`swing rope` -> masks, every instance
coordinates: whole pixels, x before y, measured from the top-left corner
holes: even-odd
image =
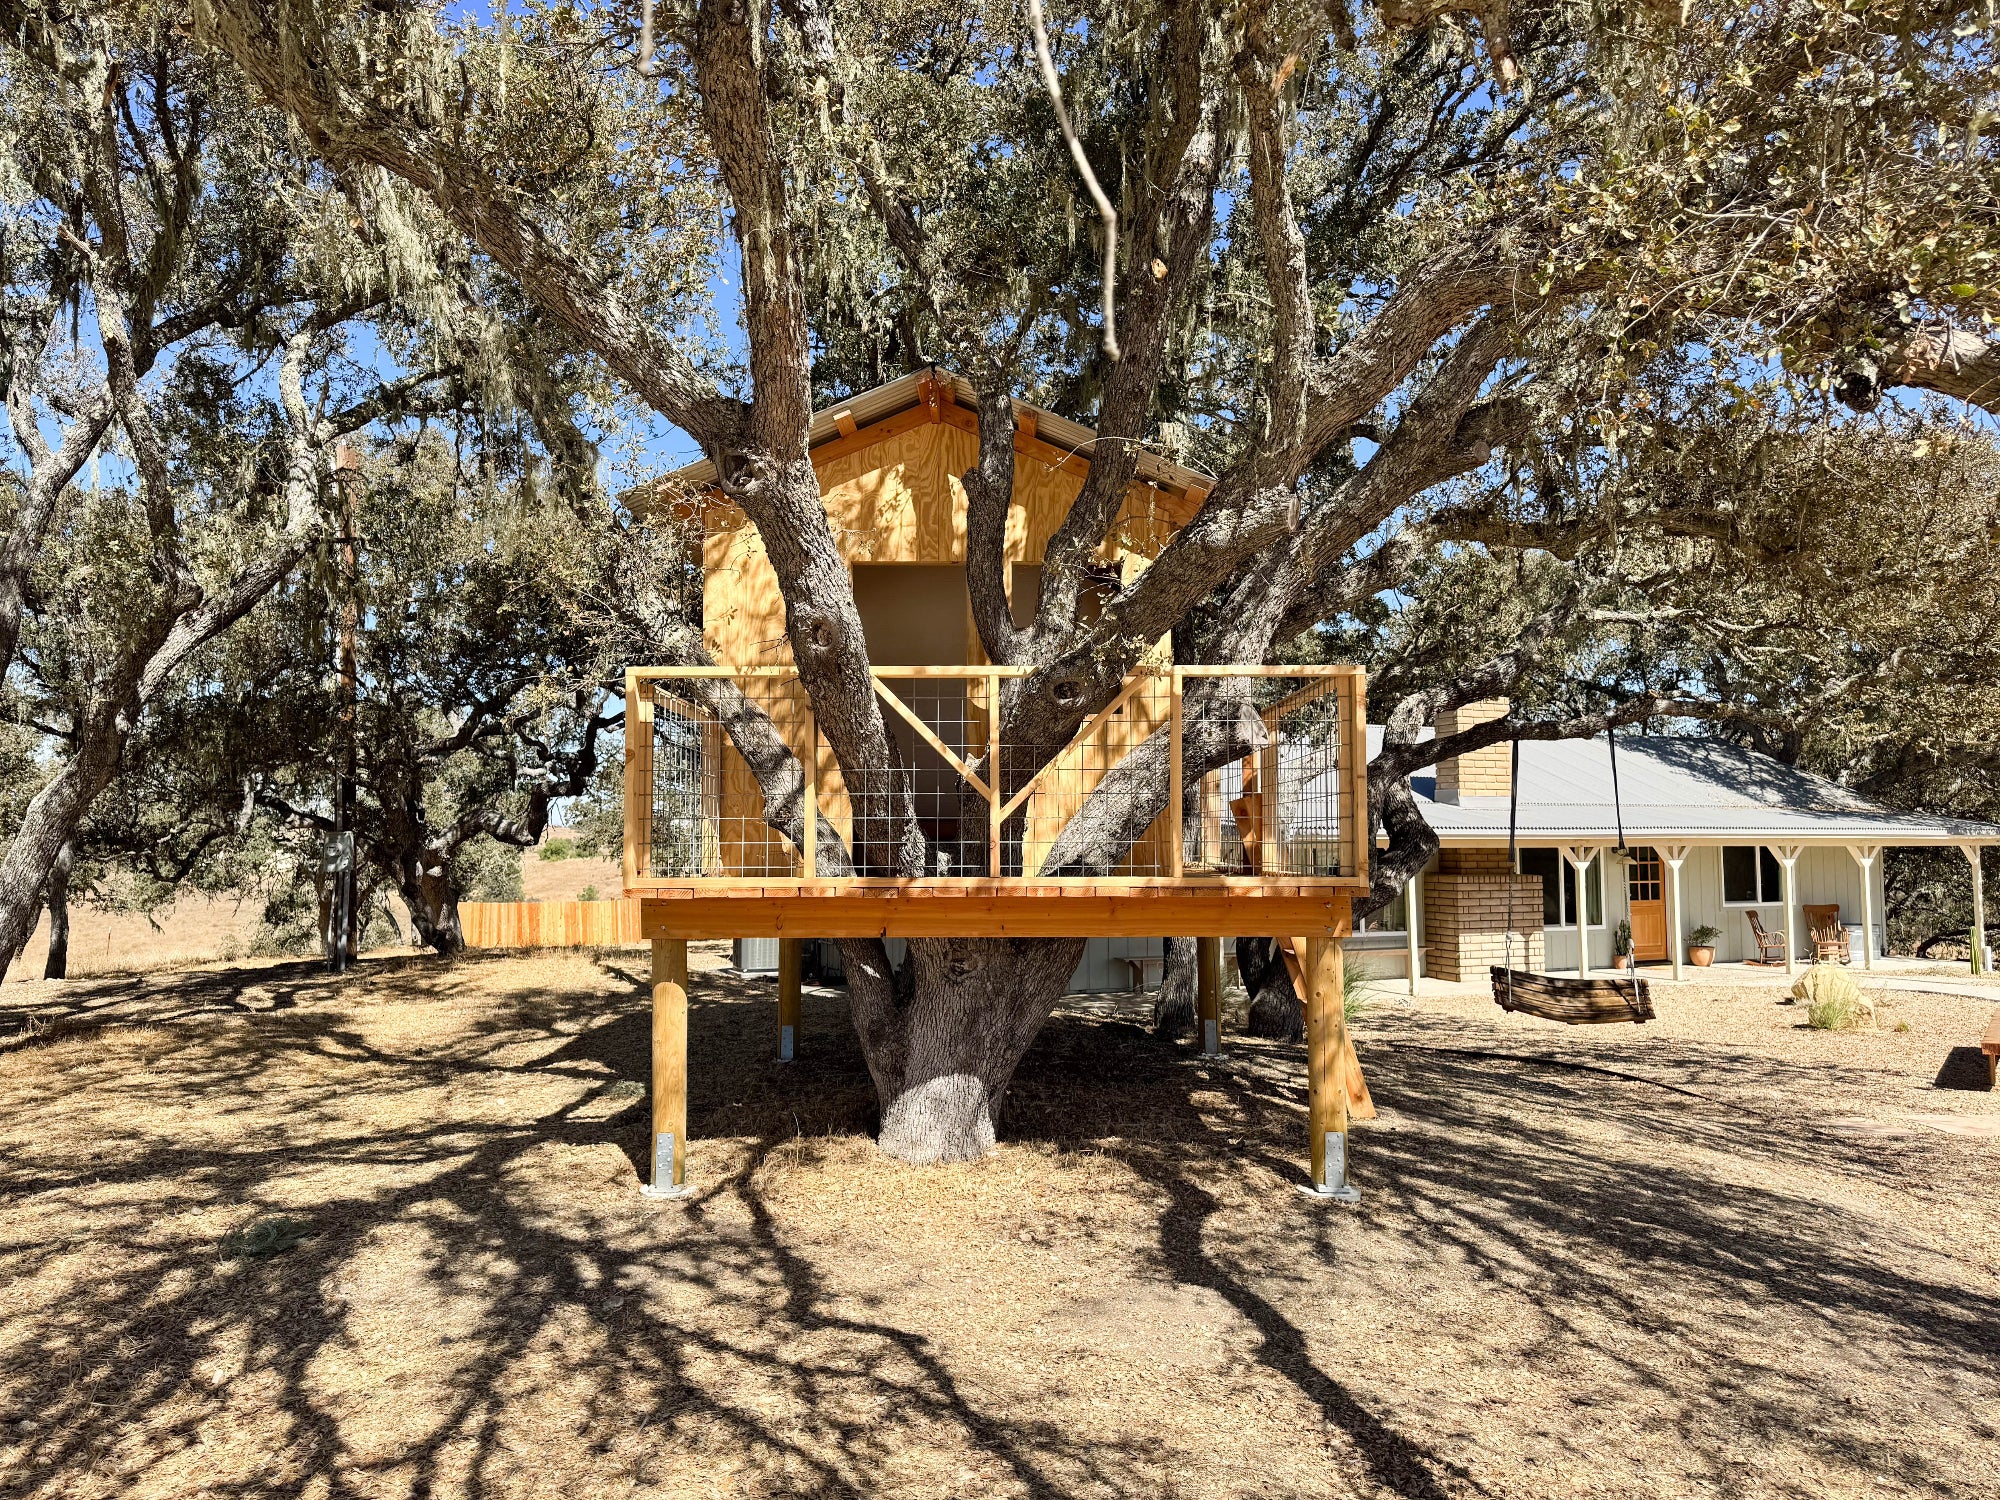
[[[1517,997],[1513,945],[1516,896],[1514,879],[1519,872],[1518,815],[1520,776],[1520,742],[1518,736],[1511,740],[1508,841],[1509,863],[1506,898],[1506,929],[1503,935],[1504,966],[1492,969],[1495,1001],[1508,1011],[1518,1011],[1570,1024],[1619,1021],[1643,1022],[1654,1017],[1646,984],[1638,977],[1635,957],[1631,962],[1631,1000],[1611,1000],[1597,981],[1529,973],[1520,976],[1526,986],[1525,996]],[[1615,729],[1607,727],[1618,852],[1627,853],[1617,770]],[[1575,874],[1575,900],[1580,907],[1588,900],[1581,868]],[[1619,994],[1615,980],[1608,986],[1611,996]]]

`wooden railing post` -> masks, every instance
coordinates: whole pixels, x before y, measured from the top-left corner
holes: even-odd
[[[805,742],[802,764],[803,784],[803,827],[801,848],[802,878],[809,880],[817,879],[817,831],[818,809],[817,746],[816,720],[809,707],[804,716]]]
[[[1002,806],[1005,789],[1003,782],[1000,738],[1001,716],[1001,675],[996,669],[987,672],[987,709],[988,715],[987,760],[989,799],[989,873],[991,878],[1000,878],[1004,873],[1002,861],[1004,818]]]
[[[1368,756],[1363,673],[1358,668],[1337,680],[1342,752],[1348,764],[1338,769],[1346,805],[1341,809],[1343,840],[1342,875],[1364,879],[1368,874],[1375,833],[1369,818]]]
[[[625,888],[630,891],[639,879],[650,874],[651,755],[653,728],[653,706],[650,688],[637,670],[628,668],[625,675],[625,810],[622,858],[622,877]]]
[[[1170,675],[1170,748],[1169,847],[1168,878],[1179,879],[1184,876],[1183,813],[1184,788],[1183,755],[1183,679],[1179,667],[1174,667]]]

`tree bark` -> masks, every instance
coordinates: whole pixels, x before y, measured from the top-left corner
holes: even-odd
[[[1017,1066],[1064,992],[1084,949],[1080,939],[927,939],[910,941],[901,976],[893,970],[880,940],[842,940],[851,1007],[882,1111],[878,1143],[885,1154],[916,1164],[975,1160],[993,1147],[1006,1091]]]
[[[66,979],[70,926],[68,900],[68,889],[74,854],[73,842],[66,841],[59,851],[48,875],[46,903],[50,925],[44,978],[54,980]]]
[[[1304,1036],[1304,1010],[1292,983],[1276,938],[1238,938],[1236,947],[1238,966],[1250,998],[1245,1030],[1252,1036],[1296,1042]]]
[[[1197,940],[1191,937],[1170,937],[1165,940],[1165,956],[1160,987],[1156,994],[1154,1008],[1154,1035],[1166,1038],[1177,1038],[1194,1034],[1197,1023]]]
[[[426,851],[397,861],[392,874],[410,912],[416,941],[445,957],[455,956],[463,951],[465,946],[459,911],[460,893],[451,883],[445,856]]]

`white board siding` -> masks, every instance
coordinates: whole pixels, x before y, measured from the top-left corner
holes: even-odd
[[[1776,901],[1752,907],[1724,905],[1721,846],[1692,847],[1680,873],[1682,942],[1696,925],[1712,925],[1721,931],[1716,943],[1718,961],[1740,961],[1759,957],[1745,913],[1754,909],[1769,932],[1784,932],[1785,907]],[[1795,898],[1798,909],[1809,904],[1838,904],[1842,922],[1859,925],[1862,919],[1861,869],[1844,848],[1812,847],[1803,851],[1795,868]],[[1609,968],[1616,924],[1630,914],[1624,870],[1614,862],[1606,871],[1606,927],[1588,932],[1592,968]],[[1577,960],[1574,928],[1545,928],[1550,971],[1575,970]],[[1876,955],[1884,952],[1882,861],[1878,858],[1874,865],[1873,928],[1871,935]],[[1802,909],[1794,911],[1796,950],[1803,956],[1808,940]]]

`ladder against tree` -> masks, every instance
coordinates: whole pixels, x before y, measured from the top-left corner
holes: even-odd
[[[1312,1190],[1343,1198],[1346,1122],[1374,1114],[1343,1018],[1342,967],[1353,896],[1369,887],[1363,678],[1358,668],[1158,667],[1141,669],[1053,755],[1016,755],[1000,740],[1000,691],[1016,668],[874,668],[885,721],[904,735],[898,795],[917,798],[927,840],[950,870],[914,876],[873,869],[855,846],[884,813],[877,787],[847,784],[817,731],[793,668],[646,668],[627,671],[625,892],[638,902],[641,935],[654,945],[654,1192],[675,1193],[686,1182],[686,942],[699,939],[780,938],[795,969],[800,940],[854,937],[1220,937],[1283,933],[1289,968],[1307,1013]],[[1048,875],[1039,866],[1106,777],[1141,749],[1166,749],[1170,779],[1161,813],[1112,874]],[[1210,813],[1236,800],[1244,773],[1233,753],[1222,766],[1198,764],[1186,746],[1214,742],[1197,717],[1217,678],[1236,678],[1259,712],[1263,779],[1254,864],[1223,852],[1243,841]],[[763,791],[712,706],[723,683],[737,712],[747,702],[795,758],[811,818],[794,818],[795,841],[765,823]],[[796,978],[787,979],[783,1026],[796,1027]],[[840,857],[821,859],[820,840],[839,839]],[[857,874],[819,874],[859,863]]]

